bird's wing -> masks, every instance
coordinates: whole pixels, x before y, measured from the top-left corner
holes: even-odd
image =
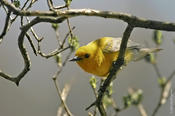
[[[112,37],[108,38],[105,42],[103,49],[103,52],[108,53],[116,52],[119,51],[122,38],[110,38]],[[141,46],[137,43],[130,40],[128,40],[127,47],[129,49],[140,49]]]

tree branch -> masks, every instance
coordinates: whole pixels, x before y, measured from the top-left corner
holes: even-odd
[[[70,111],[66,103],[65,102],[66,97],[65,99],[64,97],[61,93],[61,92],[58,81],[58,77],[60,73],[63,69],[63,68],[66,64],[72,53],[72,51],[69,52],[71,53],[69,53],[64,61],[60,67],[58,63],[57,64],[58,68],[60,68],[55,74],[53,77],[53,79],[57,92],[63,106],[68,116],[73,116],[73,115]]]
[[[27,52],[24,45],[23,46],[24,37],[27,31],[27,28],[26,28],[22,30],[18,38],[18,46],[22,56],[23,56],[24,61],[24,65],[25,65],[23,70],[22,71],[17,77],[13,77],[2,72],[0,72],[0,76],[3,77],[4,77],[4,78],[16,83],[17,87],[18,86],[20,81],[24,76],[30,69],[30,60]]]
[[[108,76],[104,82],[102,86],[101,86],[99,91],[97,100],[93,103],[87,108],[85,109],[87,110],[93,106],[95,105],[97,106],[99,111],[102,116],[105,116],[106,114],[102,105],[102,100],[104,95],[106,91],[108,86],[109,86],[112,81],[113,80],[117,77],[115,76],[118,71],[119,71],[121,67],[124,63],[124,57],[127,45],[128,40],[132,31],[134,27],[128,24],[127,29],[126,27],[124,34],[123,32],[123,36],[122,41],[120,46],[119,55],[117,59],[113,64],[110,71]]]
[[[6,17],[4,28],[0,36],[0,44],[2,42],[3,38],[6,34],[10,27],[11,23],[10,14],[11,16],[11,11],[9,10]]]
[[[152,115],[150,116],[155,116],[158,111],[163,104],[165,104],[169,95],[170,90],[171,86],[171,81],[168,81],[165,86],[165,88],[164,86],[161,90],[160,97],[158,103],[153,111]]]
[[[64,99],[63,99],[61,95],[62,95],[61,91],[59,87],[59,85],[55,77],[54,76],[53,80],[58,94],[62,104],[63,104],[63,106],[68,116],[73,116],[69,109],[68,110],[68,106],[66,104]]]
[[[36,18],[31,21],[31,22],[27,24],[22,27],[21,28],[21,32],[18,38],[18,46],[22,56],[23,56],[24,62],[24,68],[20,74],[18,76],[14,77],[10,75],[3,73],[0,69],[0,76],[15,83],[16,83],[17,87],[18,86],[20,81],[30,69],[30,60],[27,52],[24,45],[23,46],[24,38],[24,37],[29,29],[34,25],[41,22],[55,22],[59,23],[63,22],[66,18],[65,17],[57,18],[44,18],[36,17]]]
[[[102,11],[91,9],[76,9],[64,10],[46,11],[31,11],[21,10],[17,8],[12,4],[11,4],[5,0],[1,0],[1,3],[5,5],[10,11],[11,9],[13,13],[17,15],[24,16],[42,16],[59,17],[65,17],[69,18],[79,16],[95,16],[99,17],[110,18],[122,20],[135,27],[146,28],[150,29],[154,29],[168,31],[175,31],[175,23],[167,22],[163,22],[159,21],[151,20],[146,19],[137,17],[126,13],[121,13],[109,11]]]
[[[163,104],[165,104],[168,98],[170,93],[171,85],[172,84],[171,81],[173,78],[175,74],[175,71],[173,71],[166,81],[163,87],[161,87],[161,91],[159,100],[154,110],[153,111],[152,116],[155,116],[156,114]]]
[[[30,36],[27,32],[26,35],[26,36],[28,40],[33,51],[36,56],[37,56],[37,51]]]
[[[63,90],[62,88],[62,92],[60,96],[61,96],[63,101],[65,102],[67,98],[71,88],[71,84],[69,83],[70,84],[65,84]],[[61,116],[62,115],[63,105],[64,104],[61,104],[58,109],[57,114],[57,116]],[[57,86],[58,86],[58,85],[57,84]]]

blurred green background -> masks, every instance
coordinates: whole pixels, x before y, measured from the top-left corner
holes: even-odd
[[[32,64],[31,66],[31,70],[22,80],[19,87],[12,83],[0,77],[0,116],[56,116],[58,107],[60,104],[60,100],[57,94],[52,78],[57,68],[56,64],[53,58],[45,59],[39,56],[35,56],[30,47],[28,41],[24,41],[29,53]],[[73,0],[70,8],[89,8],[101,10],[105,10],[128,13],[140,17],[148,19],[166,21],[175,22],[175,17],[174,13],[175,9],[175,0],[85,0]],[[150,115],[157,104],[160,95],[160,90],[157,81],[157,76],[154,69],[151,64],[146,63],[143,59],[140,61],[131,63],[122,70],[119,74],[117,80],[114,81],[114,92],[113,96],[118,105],[122,107],[122,96],[127,95],[127,88],[130,87],[139,88],[143,90],[144,94],[143,104],[149,115]],[[96,99],[89,84],[89,78],[91,75],[81,70],[76,63],[68,62],[59,77],[59,82],[62,89],[65,83],[72,83],[71,90],[66,102],[72,113],[76,116],[88,116],[87,111],[84,109]],[[127,24],[119,20],[80,16],[81,17],[70,18],[71,26],[77,27],[74,31],[75,35],[79,38],[80,45],[84,45],[91,41],[104,36],[121,37]],[[18,19],[16,23],[14,23],[6,36],[0,46],[0,69],[3,71],[16,76],[23,68],[23,61],[17,45],[17,39],[20,32],[19,26],[20,20]],[[158,53],[158,57],[157,62],[161,72],[167,78],[175,68],[175,52],[174,54],[175,46],[172,39],[175,39],[175,33],[171,32],[163,32],[163,43],[160,48],[165,49]],[[46,23],[42,23],[34,26],[34,28],[40,37],[44,37],[41,46],[43,52],[47,53],[56,48],[56,43],[55,34],[50,24]],[[144,45],[147,41],[150,47],[156,47],[152,40],[152,34],[153,30],[137,28],[132,32],[131,39]],[[166,104],[159,110],[157,116],[173,116],[175,113],[175,109],[173,114],[170,114],[170,103],[168,99]],[[130,107],[130,108],[120,113],[119,116],[138,116],[140,115],[136,107]],[[39,0],[32,8],[31,10],[46,10],[48,9],[46,0]],[[66,21],[60,25],[59,32],[62,39],[68,31]],[[0,32],[2,32],[6,14],[0,7]],[[64,0],[59,0],[55,5],[60,5],[64,3]],[[173,79],[172,88],[175,88],[175,79]],[[68,54],[67,50],[63,55]],[[22,3],[25,2],[21,0]]]

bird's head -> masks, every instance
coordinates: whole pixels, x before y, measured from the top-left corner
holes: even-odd
[[[88,64],[88,61],[92,58],[93,54],[92,51],[93,53],[92,49],[87,46],[83,46],[79,48],[78,48],[75,54],[75,56],[69,61],[76,61],[77,63],[82,62],[87,62]]]

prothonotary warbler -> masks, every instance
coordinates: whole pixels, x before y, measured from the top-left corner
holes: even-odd
[[[119,52],[121,42],[121,38],[106,37],[102,37],[102,38],[95,40],[91,42],[84,46],[82,46],[76,50],[75,57],[69,61],[76,61],[77,64],[85,71],[92,74],[102,77],[106,77],[108,74],[114,60],[115,61],[117,59]],[[130,40],[129,39],[127,46],[127,48],[125,54],[125,64],[126,64],[131,61],[136,61],[143,58],[145,56],[149,53],[156,52],[160,50],[159,48],[144,48],[140,45],[137,43]]]

